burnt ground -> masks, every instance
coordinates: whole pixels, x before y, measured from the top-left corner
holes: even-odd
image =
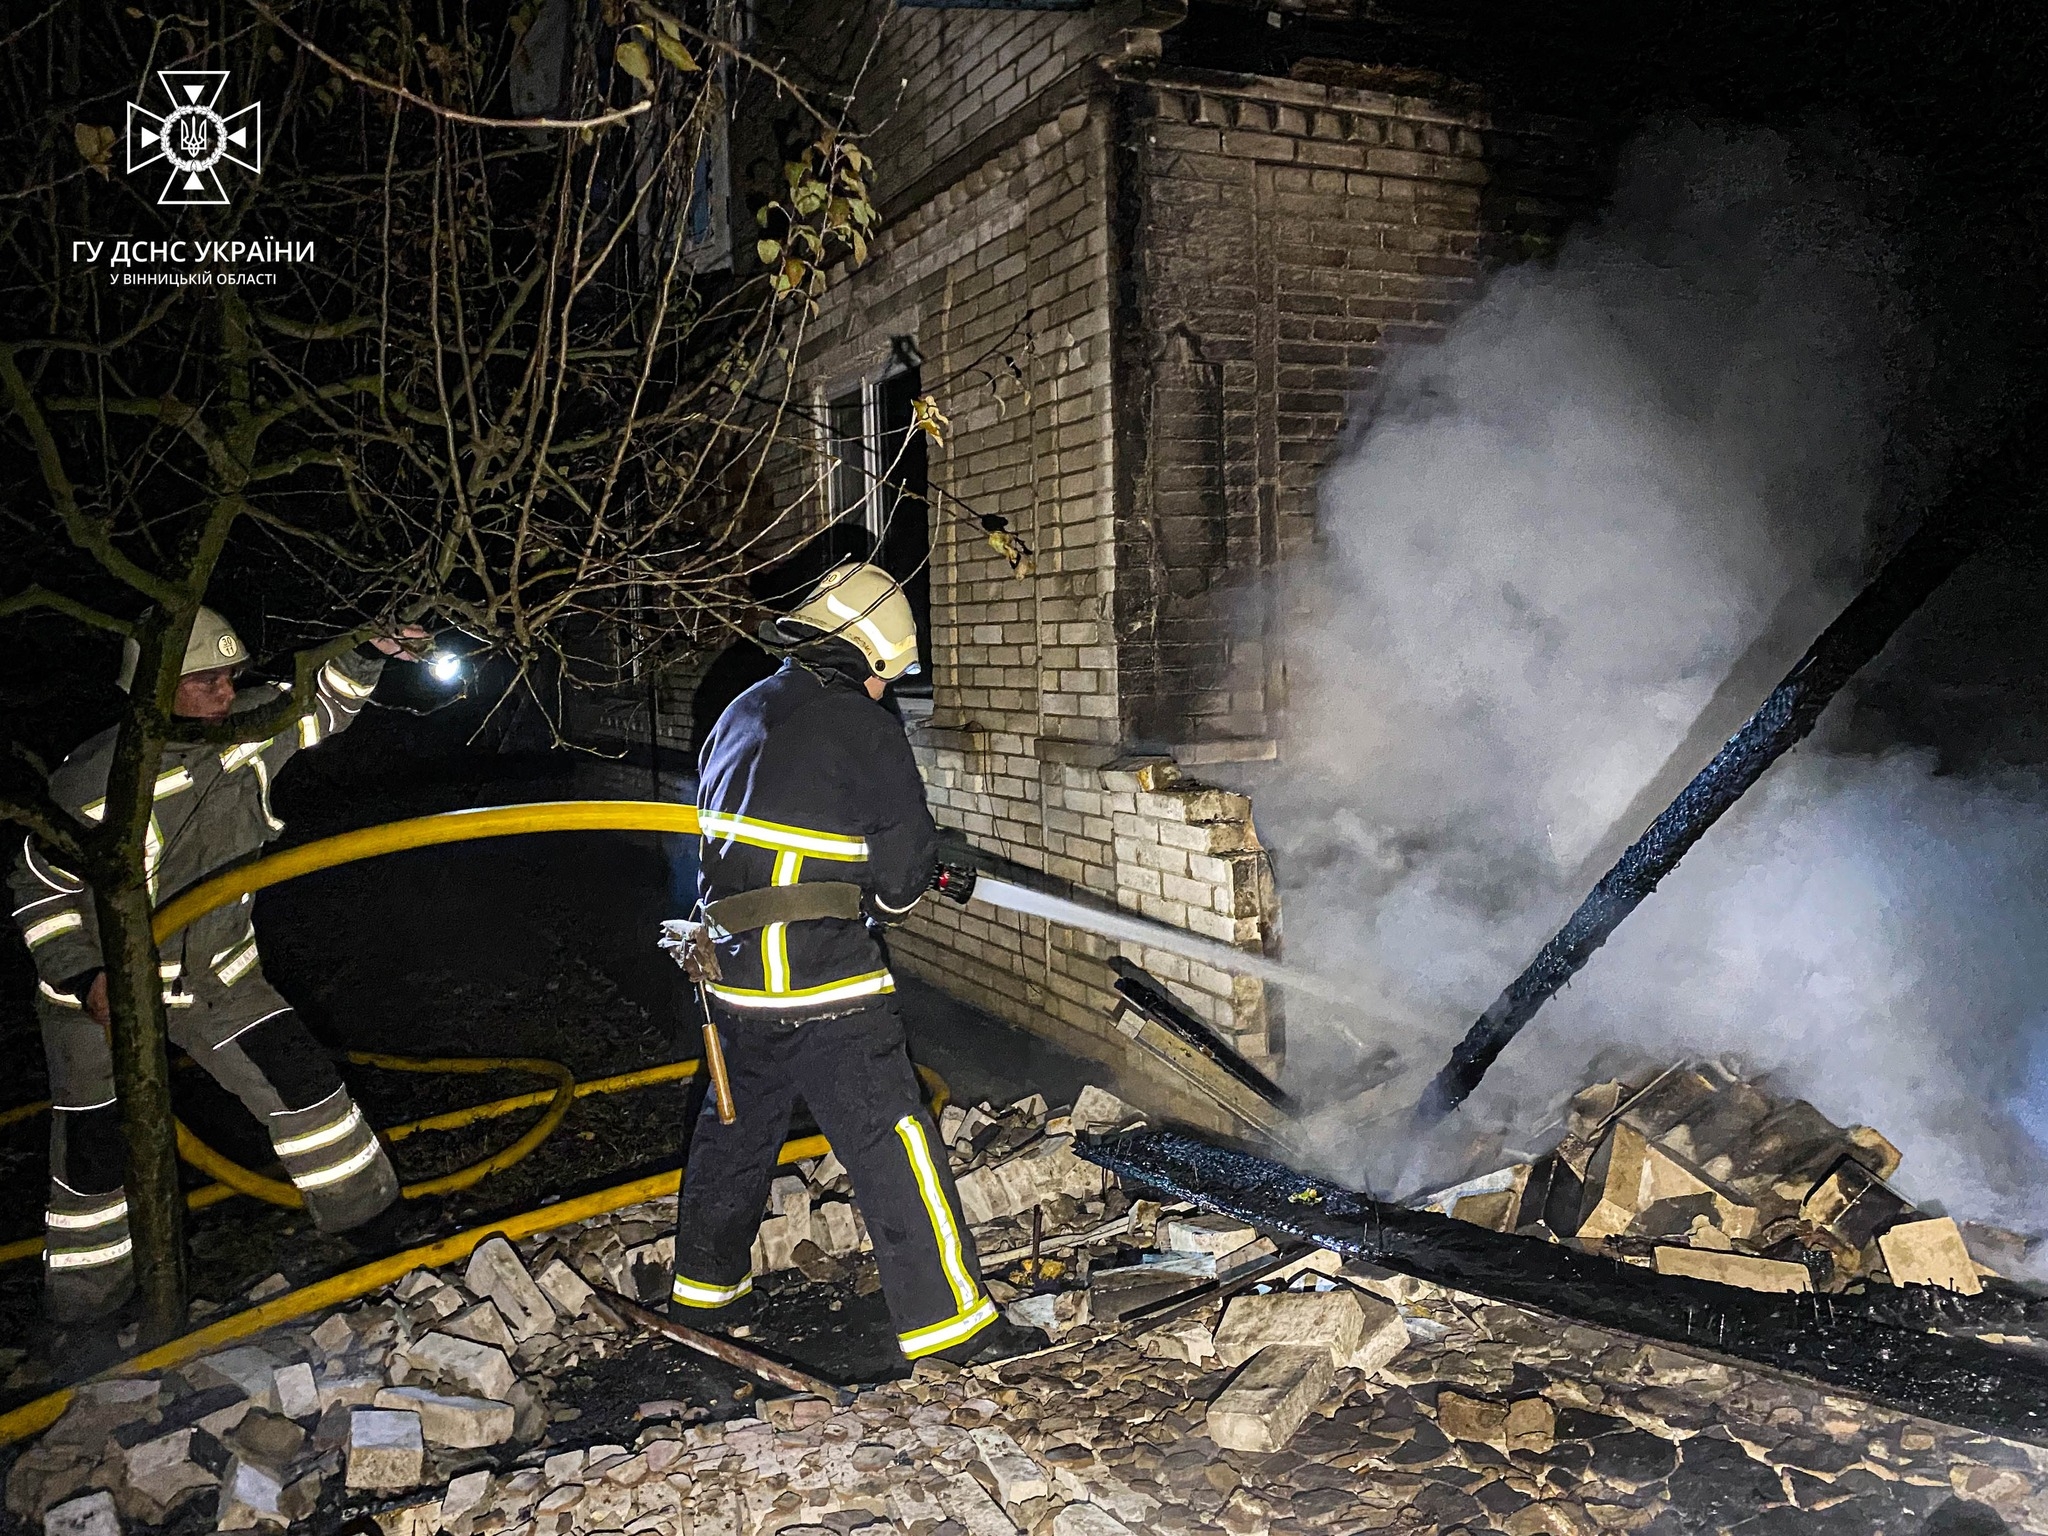
[[[697,1014],[676,969],[652,944],[659,919],[682,912],[695,869],[689,840],[631,833],[535,834],[403,853],[309,876],[260,895],[255,913],[266,970],[327,1048],[422,1056],[532,1056],[563,1063],[582,1080],[698,1055]],[[411,1202],[361,1236],[322,1237],[300,1213],[236,1199],[188,1217],[194,1297],[227,1304],[273,1272],[303,1282],[428,1237],[676,1165],[698,1096],[684,1083],[578,1100],[553,1138],[526,1161],[459,1195]],[[618,795],[593,787],[586,759],[465,751],[452,721],[372,712],[351,734],[294,761],[275,796],[287,846],[358,826],[474,805]],[[917,1060],[939,1071],[957,1098],[1007,1101],[1036,1090],[1066,1102],[1090,1075],[1084,1064],[908,979],[900,995]],[[531,1075],[416,1076],[342,1063],[343,1074],[374,1123],[387,1125],[544,1086]],[[178,1112],[206,1141],[245,1166],[277,1172],[257,1124],[199,1070],[176,1072]],[[0,945],[0,1048],[14,1068],[9,1105],[48,1096],[28,995],[32,975],[19,945]],[[0,1129],[0,1239],[35,1233],[47,1176],[46,1119]],[[411,1182],[468,1164],[517,1137],[539,1116],[536,1109],[457,1131],[420,1134],[394,1149],[401,1177]],[[0,1269],[0,1348],[27,1349],[35,1339],[40,1265],[20,1262]],[[859,1329],[811,1327],[829,1345],[816,1368],[875,1379]],[[653,1381],[620,1392],[636,1401],[670,1394]],[[1,1406],[35,1386],[31,1368],[0,1399]],[[878,1297],[859,1305],[873,1312],[884,1345]]]

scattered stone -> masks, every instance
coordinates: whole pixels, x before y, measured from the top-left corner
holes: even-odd
[[[317,1378],[316,1385],[318,1410],[323,1414],[338,1404],[348,1407],[368,1406],[385,1383],[383,1377],[361,1373],[348,1374]]]
[[[1053,1518],[1051,1524],[1052,1536],[1133,1536],[1128,1528],[1105,1511],[1090,1503],[1077,1502],[1066,1505]]]
[[[1210,1438],[1226,1449],[1264,1453],[1281,1449],[1331,1387],[1335,1370],[1331,1349],[1323,1344],[1301,1346],[1279,1345],[1262,1350],[1209,1407],[1207,1425]]]
[[[273,1273],[249,1288],[244,1294],[244,1299],[252,1303],[259,1303],[273,1296],[282,1294],[291,1289],[290,1281],[281,1273]]]
[[[961,1178],[957,1186],[964,1216],[973,1226],[1026,1212],[1064,1193],[1078,1200],[1099,1198],[1104,1191],[1105,1170],[1074,1155],[1068,1138],[1049,1138],[1023,1155],[981,1167]]]
[[[460,1449],[475,1449],[501,1444],[514,1437],[516,1410],[508,1403],[483,1398],[443,1395],[413,1386],[389,1387],[376,1394],[375,1408],[415,1412],[424,1438],[429,1444]]]
[[[1456,1392],[1446,1391],[1438,1395],[1436,1406],[1437,1426],[1443,1434],[1453,1440],[1493,1445],[1504,1450],[1507,1445],[1508,1405],[1472,1398]]]
[[[217,1473],[201,1463],[195,1454],[194,1437],[206,1434],[192,1425],[127,1448],[121,1459],[122,1482],[148,1506],[122,1511],[147,1524],[161,1524],[176,1506],[196,1492],[217,1486]]]
[[[1850,1250],[1861,1250],[1881,1232],[1913,1213],[1909,1204],[1891,1190],[1858,1159],[1845,1155],[1807,1195],[1801,1207],[1801,1219],[1833,1233]]]
[[[672,1288],[674,1239],[672,1234],[626,1249],[621,1260],[621,1274],[618,1282],[627,1293],[646,1303],[658,1305],[666,1302]]]
[[[327,1356],[336,1356],[342,1354],[354,1343],[355,1334],[344,1315],[337,1313],[328,1315],[311,1333],[312,1342]]]
[[[783,1430],[796,1431],[831,1420],[835,1407],[823,1398],[809,1395],[800,1395],[771,1401],[763,1405],[762,1411],[768,1422]]]
[[[1654,1251],[1655,1272],[1761,1291],[1803,1293],[1813,1291],[1811,1272],[1802,1264],[1759,1258],[1732,1252],[1717,1252],[1658,1245]]]
[[[217,1525],[219,1530],[244,1530],[266,1525],[283,1527],[290,1524],[291,1518],[285,1511],[285,1488],[281,1476],[268,1465],[237,1457],[230,1464],[221,1485]]]
[[[959,1473],[950,1478],[940,1493],[940,1503],[949,1517],[963,1527],[968,1536],[1016,1536],[1016,1527],[981,1484],[965,1473]]]
[[[827,1255],[844,1258],[858,1252],[862,1245],[862,1235],[855,1207],[846,1201],[828,1201],[815,1208],[812,1214],[812,1239]]]
[[[503,1316],[492,1302],[485,1299],[449,1318],[438,1331],[496,1348],[509,1355],[516,1349],[518,1343],[507,1326]]]
[[[274,1411],[278,1408],[274,1377],[276,1362],[263,1350],[254,1346],[242,1346],[207,1356],[184,1367],[182,1372],[194,1386],[231,1385],[238,1387],[254,1405]]]
[[[464,1520],[481,1509],[489,1496],[492,1476],[489,1470],[478,1470],[458,1476],[450,1482],[441,1502],[440,1521],[443,1530],[454,1530]]]
[[[545,1266],[535,1278],[536,1285],[550,1300],[562,1317],[572,1319],[582,1314],[593,1300],[593,1287],[558,1257]]]
[[[507,1400],[517,1377],[504,1351],[445,1333],[431,1333],[415,1341],[400,1353],[402,1358],[423,1372],[464,1387],[469,1395],[501,1401]]]
[[[1005,1505],[1018,1506],[1030,1500],[1049,1497],[1051,1490],[1043,1472],[1008,1432],[999,1427],[986,1426],[970,1431],[970,1439],[995,1482],[997,1495]]]
[[[400,1491],[418,1486],[424,1473],[425,1448],[420,1417],[417,1413],[370,1408],[350,1411],[345,1468],[345,1486],[352,1491]]]
[[[752,1269],[756,1274],[780,1271],[793,1267],[795,1245],[811,1239],[810,1213],[806,1209],[800,1223],[795,1216],[776,1216],[764,1220],[758,1228],[751,1256]]]
[[[523,1340],[554,1329],[557,1314],[545,1294],[534,1282],[511,1244],[501,1237],[493,1237],[480,1244],[471,1254],[464,1276],[465,1285],[473,1293],[494,1302],[515,1339]]]
[[[1555,1406],[1544,1397],[1532,1396],[1517,1400],[1509,1406],[1506,1425],[1507,1450],[1541,1456],[1551,1450],[1556,1441],[1557,1419]]]
[[[1082,1088],[1067,1118],[1073,1134],[1103,1134],[1128,1128],[1145,1123],[1142,1114],[1106,1090],[1091,1084]]]
[[[1056,1338],[1068,1331],[1091,1321],[1091,1293],[1082,1289],[1029,1295],[1011,1303],[1005,1310],[1006,1319],[1018,1326],[1042,1329]]]
[[[1211,1329],[1199,1321],[1190,1319],[1146,1333],[1140,1341],[1141,1352],[1151,1358],[1177,1360],[1199,1365],[1218,1358]]]
[[[296,1456],[307,1438],[304,1428],[290,1419],[263,1409],[251,1409],[234,1428],[221,1438],[234,1451],[243,1458],[271,1468],[283,1468]]]
[[[51,1507],[43,1516],[44,1536],[120,1536],[120,1524],[113,1496],[106,1491],[96,1491]]]
[[[1922,1284],[1936,1286],[1968,1295],[1980,1294],[1983,1286],[1956,1222],[1949,1217],[1911,1221],[1891,1228],[1876,1239],[1893,1284]]]
[[[1329,1349],[1335,1366],[1371,1371],[1384,1364],[1410,1343],[1407,1328],[1395,1306],[1344,1286],[1325,1292],[1280,1291],[1236,1298],[1229,1305],[1213,1339],[1216,1356],[1224,1366],[1237,1366],[1269,1346],[1319,1345]]]
[[[1164,1218],[1157,1223],[1156,1242],[1163,1250],[1223,1256],[1232,1253],[1255,1240],[1259,1236],[1254,1228],[1237,1219],[1209,1213]]]
[[[831,1256],[813,1240],[808,1238],[796,1245],[792,1252],[792,1264],[809,1282],[830,1285],[844,1282],[847,1274],[845,1266]]]
[[[304,1361],[277,1368],[273,1373],[273,1391],[280,1414],[289,1419],[301,1419],[316,1416],[321,1408],[319,1393],[311,1366]]]

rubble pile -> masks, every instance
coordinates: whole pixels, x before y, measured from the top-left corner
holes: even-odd
[[[1404,1536],[1593,1536],[1606,1531],[1678,1536],[1705,1531],[1820,1536],[1921,1532],[1932,1513],[1961,1499],[1997,1512],[2015,1531],[2048,1532],[2048,1454],[1897,1414],[1764,1375],[1485,1301],[1355,1262],[1304,1269],[1288,1288],[1214,1303],[1151,1334],[1077,1324],[1063,1344],[1031,1358],[967,1370],[924,1361],[909,1379],[864,1391],[844,1406],[813,1397],[781,1397],[726,1423],[676,1423],[672,1404],[650,1404],[632,1441],[540,1446],[433,1481],[377,1514],[385,1536],[579,1536],[1146,1536],[1304,1536],[1375,1531]],[[112,1536],[65,1507],[63,1536]]]
[[[220,1529],[280,1526],[305,1518],[325,1495],[386,1494],[441,1483],[479,1457],[512,1457],[581,1413],[549,1397],[579,1365],[629,1348],[594,1287],[660,1306],[672,1284],[674,1199],[641,1204],[516,1244],[491,1237],[458,1266],[416,1272],[347,1308],[287,1326],[152,1377],[85,1385],[63,1417],[12,1464],[5,1487],[8,1512],[31,1519],[88,1500],[109,1517],[156,1525],[203,1494],[217,1495]],[[1073,1113],[1053,1115],[1041,1096],[1007,1107],[947,1108],[940,1123],[998,1300],[1031,1299],[999,1277],[1007,1271],[1034,1288],[1051,1276],[1071,1288],[1086,1281],[1090,1255],[1081,1238],[1113,1242],[1130,1230],[1131,1203],[1100,1169],[1072,1154]],[[757,1273],[796,1268],[813,1281],[850,1281],[860,1293],[879,1289],[867,1234],[843,1166],[830,1153],[775,1181],[753,1255]],[[1030,1252],[1033,1209],[1045,1258],[1034,1276],[1014,1268]],[[1082,1096],[1079,1123],[1118,1104],[1106,1095]],[[253,1286],[246,1300],[259,1301],[289,1288],[281,1275]],[[195,1302],[195,1323],[222,1309]],[[1065,1322],[1087,1311],[1069,1301]]]
[[[557,1241],[533,1240],[521,1252],[500,1236],[480,1244],[463,1265],[444,1272],[416,1270],[379,1295],[306,1324],[286,1326],[153,1377],[96,1382],[82,1387],[64,1416],[15,1462],[6,1481],[6,1507],[17,1516],[36,1516],[85,1489],[96,1490],[125,1519],[156,1525],[201,1493],[218,1492],[218,1526],[229,1530],[290,1523],[309,1515],[325,1491],[405,1490],[437,1478],[480,1451],[529,1444],[543,1437],[552,1417],[576,1412],[549,1407],[550,1386],[584,1359],[619,1350],[625,1344],[593,1304],[593,1290]],[[610,1231],[653,1226],[645,1207],[622,1215]]]
[[[992,1288],[1015,1318],[1044,1326],[1054,1341],[1033,1356],[965,1371],[935,1360],[845,1401],[739,1394],[719,1411],[662,1398],[594,1437],[569,1401],[578,1363],[630,1349],[596,1288],[656,1301],[667,1292],[674,1201],[655,1201],[515,1245],[496,1237],[447,1270],[417,1270],[381,1294],[150,1378],[92,1383],[8,1474],[7,1507],[53,1536],[118,1536],[123,1524],[193,1523],[211,1502],[222,1531],[335,1523],[348,1508],[370,1509],[385,1536],[1129,1536],[1310,1536],[1360,1532],[1590,1536],[1598,1532],[1908,1532],[1953,1498],[1988,1505],[2017,1529],[2048,1534],[2048,1454],[1451,1290],[1322,1250],[1286,1255],[1237,1220],[1134,1197],[1071,1150],[1076,1131],[1123,1123],[1125,1107],[1092,1089],[1065,1115],[1036,1100],[947,1111],[941,1124]],[[878,1284],[842,1169],[827,1155],[776,1181],[755,1260],[860,1292]],[[1764,1215],[1728,1243],[1752,1244],[1838,1174],[1839,1152],[1803,1191],[1759,1188],[1746,1167],[1708,1168],[1710,1200],[1735,1200]],[[1613,1128],[1637,1107],[1616,1087],[1597,1125],[1598,1095],[1580,1106],[1581,1196],[1597,1211],[1616,1183]],[[1643,1115],[1627,1127],[1692,1164],[1704,1122]],[[1529,1168],[1495,1191],[1522,1201],[1535,1186]],[[1693,1215],[1724,1212],[1688,1191]]]
[[[1716,1062],[1676,1066],[1638,1085],[1613,1080],[1585,1087],[1572,1101],[1564,1135],[1550,1153],[1431,1195],[1417,1203],[1487,1228],[1562,1242],[1665,1273],[1767,1291],[1840,1292],[1868,1283],[1935,1285],[1974,1296],[1997,1273],[1986,1257],[2019,1258],[2025,1240],[1990,1228],[1962,1229],[1954,1220],[1917,1211],[1886,1184],[1902,1161],[1898,1150],[1875,1128],[1836,1126],[1805,1101],[1779,1097]]]

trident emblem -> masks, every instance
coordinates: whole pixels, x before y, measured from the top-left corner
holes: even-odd
[[[156,73],[172,105],[162,117],[131,101],[127,107],[127,169],[131,173],[163,160],[172,171],[158,200],[161,205],[220,205],[229,202],[216,169],[223,160],[256,174],[261,174],[261,106],[258,102],[223,116],[216,107],[229,77],[227,71],[161,70]]]

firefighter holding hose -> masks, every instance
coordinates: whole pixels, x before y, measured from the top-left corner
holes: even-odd
[[[880,930],[904,922],[939,874],[936,831],[903,726],[882,700],[887,686],[919,665],[912,609],[896,582],[876,565],[847,563],[828,573],[793,613],[764,627],[763,640],[788,653],[778,672],[744,692],[725,710],[703,745],[700,764],[700,921],[667,923],[665,944],[698,984],[710,1018],[709,1055],[722,1046],[729,1093],[709,1094],[694,1134],[678,1210],[672,1312],[699,1326],[730,1327],[751,1303],[750,1252],[796,1101],[801,1096],[850,1175],[870,1232],[899,1345],[908,1358],[984,1359],[1043,1342],[1041,1334],[1008,1325],[982,1286],[974,1243],[963,1218],[944,1146],[921,1102]]]
[[[110,1053],[107,991],[92,890],[29,837],[9,875],[15,916],[38,974],[36,1002],[51,1084],[50,1186],[45,1232],[45,1311],[56,1324],[88,1322],[117,1312],[133,1291],[122,1135]],[[318,1228],[331,1232],[355,1227],[377,1216],[398,1197],[392,1165],[326,1054],[262,971],[248,898],[208,914],[165,942],[160,966],[170,1039],[256,1115]],[[273,780],[295,754],[349,727],[372,693],[387,657],[412,654],[401,641],[425,636],[410,626],[397,638],[379,639],[324,665],[317,677],[313,707],[284,732],[261,743],[170,746],[154,783],[155,808],[145,846],[146,880],[155,903],[255,855],[283,828],[269,801]],[[220,615],[202,607],[190,632],[173,709],[178,717],[212,725],[275,701],[281,691],[271,683],[238,690],[234,679],[250,658],[242,640]],[[111,728],[75,749],[51,778],[51,795],[73,815],[90,822],[101,809],[117,731]],[[138,650],[130,640],[118,684],[132,684]]]

